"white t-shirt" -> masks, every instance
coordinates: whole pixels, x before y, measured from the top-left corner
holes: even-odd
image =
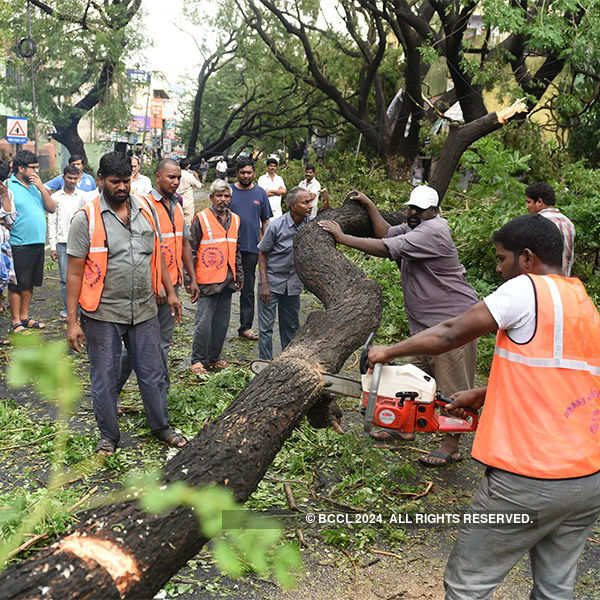
[[[152,190],[152,184],[150,178],[140,173],[136,179],[131,179],[131,186],[130,193],[136,195],[147,196]]]
[[[226,173],[228,169],[228,165],[226,161],[218,161],[215,168],[216,172],[222,173]]]
[[[285,189],[286,187],[282,177],[276,174],[272,180],[267,172],[259,177],[258,184],[261,187],[267,192],[271,190],[276,190],[282,187]],[[282,216],[281,199],[281,195],[270,195],[268,198],[274,218]]]
[[[536,327],[536,297],[532,280],[527,275],[521,275],[507,281],[483,300],[498,325],[499,329],[505,330],[510,339],[517,343],[527,343],[534,335]]]
[[[66,243],[67,241],[70,223],[74,214],[87,203],[87,195],[91,192],[84,192],[77,189],[71,194],[66,194],[64,187],[53,194],[53,198],[56,203],[56,212],[47,214],[48,230],[48,239],[51,250],[56,250],[56,243]],[[94,190],[95,195],[98,195],[98,191]]]
[[[319,197],[321,189],[321,185],[317,179],[313,177],[313,179],[308,183],[306,179],[299,183],[297,186],[311,193],[315,194],[315,197],[312,203],[311,214],[312,218],[316,217],[318,211],[318,207]]]

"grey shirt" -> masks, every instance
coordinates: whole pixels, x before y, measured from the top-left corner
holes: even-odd
[[[465,278],[465,270],[458,258],[458,253],[451,236],[450,229],[446,220],[438,216],[425,220],[412,230],[407,224],[390,227],[383,241],[391,258],[397,261],[401,271],[405,306],[411,335],[464,312],[478,301],[476,294]]]
[[[162,202],[168,213],[172,224],[174,225],[175,221],[174,215],[180,196],[177,192],[170,197],[162,196],[159,191],[153,188],[151,194],[155,202]],[[190,229],[184,220],[183,237],[189,240],[190,236]],[[172,232],[161,232],[161,234],[168,233]],[[182,209],[183,211],[183,207],[181,203]]]
[[[103,290],[97,310],[92,312],[81,310],[86,315],[97,320],[125,324],[135,325],[153,317],[158,313],[152,281],[152,273],[151,260],[154,247],[154,230],[141,211],[137,200],[130,196],[131,214],[129,228],[123,222],[100,194],[100,209],[106,232],[108,251],[108,265]],[[87,214],[81,209],[73,217],[69,231],[67,246],[67,255],[79,258],[87,257],[90,246]],[[150,206],[156,223],[159,223],[154,208]]]
[[[308,216],[299,225],[295,224],[289,212],[270,220],[263,237],[257,248],[267,256],[267,281],[272,292],[279,294],[300,295],[305,287],[296,273],[293,246],[293,242],[298,229],[310,221]]]

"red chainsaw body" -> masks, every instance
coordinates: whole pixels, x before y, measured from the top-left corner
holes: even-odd
[[[468,420],[441,415],[438,409],[446,404],[440,397],[436,390],[435,379],[413,365],[384,365],[378,389],[373,416],[373,425],[405,433],[422,432],[468,432],[475,431],[477,424],[477,416],[472,417]],[[368,403],[371,371],[363,377],[363,391],[362,402],[365,409]]]

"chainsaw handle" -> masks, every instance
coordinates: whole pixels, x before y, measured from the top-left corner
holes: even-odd
[[[365,343],[362,348],[359,365],[359,369],[361,374],[366,374],[368,370],[368,351],[375,334],[373,331],[368,337]]]
[[[438,392],[436,395],[436,402],[439,406],[443,406],[449,404],[453,402],[452,398],[443,395]],[[462,409],[470,416],[475,419],[479,419],[479,414],[476,410],[464,407]]]
[[[372,428],[378,389],[381,378],[383,363],[376,363],[373,368],[371,382],[366,410],[364,420],[364,431],[369,434]]]

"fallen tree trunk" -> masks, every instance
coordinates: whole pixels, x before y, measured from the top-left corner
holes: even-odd
[[[244,502],[256,488],[278,451],[304,416],[321,399],[322,387],[321,371],[337,372],[351,353],[379,326],[382,310],[381,289],[337,251],[332,237],[313,223],[299,231],[295,245],[297,268],[307,288],[320,298],[326,310],[311,313],[289,347],[264,371],[254,378],[218,419],[204,427],[193,440],[164,466],[165,481],[185,480],[189,485],[200,486],[216,483],[228,486],[239,502]],[[140,510],[134,502],[110,505],[86,514],[76,529],[30,559],[10,567],[0,575],[0,598],[7,600],[43,599],[70,600],[150,599],[207,541],[200,532],[195,516],[189,509],[177,508],[164,515],[151,515]],[[351,202],[324,214],[340,223],[344,231],[357,235],[370,235],[371,229],[366,210]]]

